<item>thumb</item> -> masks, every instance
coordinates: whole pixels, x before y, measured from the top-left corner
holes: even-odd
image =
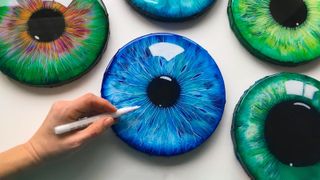
[[[83,142],[83,143],[94,137],[95,137],[103,133],[105,129],[113,125],[115,121],[114,120],[112,117],[105,117],[107,118],[103,118],[93,123],[85,129],[82,130],[76,133],[77,141],[79,142]]]

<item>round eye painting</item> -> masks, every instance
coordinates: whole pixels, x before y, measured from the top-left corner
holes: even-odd
[[[158,20],[165,21],[182,21],[199,15],[203,13],[212,6],[215,1],[213,0],[157,0],[127,0],[130,4],[142,14]]]
[[[108,17],[102,1],[98,0],[74,0],[68,3],[62,3],[65,1],[57,0],[53,1],[47,0],[1,0],[0,5],[0,70],[5,74],[14,79],[26,84],[34,86],[53,86],[60,85],[75,79],[82,75],[95,65],[103,52],[108,38],[109,28]]]
[[[299,65],[299,64],[309,62],[320,57],[320,40],[319,36],[320,26],[320,1],[316,0],[229,0],[228,12],[230,24],[235,34],[242,44],[254,55],[261,59],[277,64],[290,66]]]
[[[225,90],[223,78],[218,67],[213,59],[204,48],[186,38],[178,35],[170,34],[151,34],[139,38],[129,43],[121,49],[117,53],[112,60],[111,64],[105,73],[101,91],[102,97],[109,100],[119,108],[130,106],[142,106],[137,110],[121,117],[118,122],[113,128],[116,134],[125,142],[136,149],[152,155],[169,156],[185,153],[197,147],[205,141],[216,129],[222,117],[225,104]]]
[[[235,110],[233,121],[232,133],[236,154],[242,165],[253,179],[269,180],[278,179],[298,180],[305,179],[320,179],[320,82],[310,77],[298,74],[288,73],[281,73],[263,79],[259,81],[245,92]]]

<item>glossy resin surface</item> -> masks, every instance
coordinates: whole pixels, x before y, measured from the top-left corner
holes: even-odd
[[[152,1],[146,0],[128,0],[129,3],[136,9],[143,14],[156,19],[164,21],[179,21],[188,19],[201,14],[209,8],[215,1],[213,0],[156,0]]]
[[[62,84],[78,78],[90,69],[97,61],[103,52],[107,41],[109,30],[109,23],[107,13],[101,0],[74,0],[70,3],[66,4],[61,1],[29,0],[0,1],[0,70],[10,77],[23,83],[35,86],[53,86]]]
[[[170,156],[187,152],[199,146],[214,132],[220,121],[224,110],[225,102],[225,89],[222,76],[215,62],[205,49],[187,38],[178,35],[170,34],[151,34],[139,38],[129,43],[121,49],[118,52],[114,57],[110,66],[105,73],[101,91],[102,97],[110,101],[119,108],[129,106],[141,106],[141,108],[127,115],[121,117],[118,122],[113,128],[116,134],[124,141],[136,149],[153,155]]]
[[[289,73],[281,73],[262,79],[245,92],[235,110],[233,121],[232,133],[236,154],[243,166],[254,179],[289,179],[293,180],[308,179],[320,179],[320,152],[320,83],[316,80],[304,75]]]
[[[320,40],[318,37],[318,33],[320,30],[320,13],[320,1],[314,0],[233,0],[229,0],[228,14],[231,27],[239,40],[251,53],[261,59],[274,63],[282,65],[292,66],[311,61],[317,59],[320,55]]]

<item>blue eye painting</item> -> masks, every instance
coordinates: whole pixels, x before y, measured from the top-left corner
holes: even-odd
[[[132,41],[118,51],[105,73],[101,91],[102,97],[110,101],[119,108],[130,106],[142,106],[137,110],[119,118],[118,122],[113,128],[114,132],[124,141],[135,149],[152,155],[165,156],[171,156],[181,154],[189,151],[197,147],[210,137],[217,127],[222,117],[225,104],[225,88],[223,78],[218,67],[213,59],[206,50],[194,42],[184,37],[173,34],[160,33],[147,35]]]
[[[199,15],[203,13],[212,6],[212,4],[216,1],[212,0],[152,0],[154,1],[146,0],[128,0],[129,4],[130,4],[137,10],[144,15],[148,16],[155,19],[165,21],[180,21],[188,19]]]

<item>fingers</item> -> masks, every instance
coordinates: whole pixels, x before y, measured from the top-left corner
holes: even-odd
[[[77,142],[76,144],[82,144],[90,139],[91,139],[103,133],[105,129],[113,125],[115,121],[112,117],[106,117],[95,122],[89,126],[87,128],[80,131],[79,131],[72,136],[72,141]]]
[[[117,110],[116,109],[111,103],[104,99],[99,97],[92,94],[87,94],[71,102],[69,108],[70,112],[69,113],[73,115],[73,118],[79,118],[85,116],[95,115],[101,113],[111,112],[115,112]]]

